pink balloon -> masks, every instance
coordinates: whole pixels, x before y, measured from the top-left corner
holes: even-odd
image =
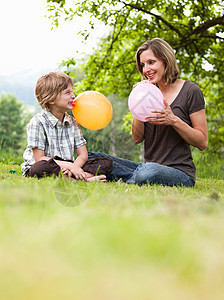
[[[147,79],[136,84],[133,89],[129,96],[128,103],[129,109],[132,115],[137,119],[144,122],[147,121],[144,119],[148,116],[152,116],[156,114],[151,111],[158,110],[163,110],[165,107],[163,101],[164,98],[162,93],[159,89],[158,87],[157,87],[149,81]]]

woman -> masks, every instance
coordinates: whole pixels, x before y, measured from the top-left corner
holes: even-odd
[[[195,177],[196,170],[191,153],[190,145],[202,150],[206,149],[208,142],[208,138],[207,125],[205,113],[205,105],[203,95],[200,89],[197,85],[186,80],[178,79],[179,71],[176,61],[175,55],[170,45],[165,41],[159,38],[155,38],[146,42],[137,49],[136,57],[137,67],[143,78],[148,79],[159,87],[164,97],[165,110],[159,111],[155,111],[155,116],[146,118],[146,122],[141,122],[134,118],[132,124],[132,137],[135,143],[140,143],[144,141],[144,156],[145,162],[132,166],[134,170],[132,176],[127,179],[127,183],[142,184],[148,183],[155,184],[161,184],[171,186],[176,186],[180,185],[194,187],[196,175]],[[118,172],[119,179],[118,164],[112,174]]]

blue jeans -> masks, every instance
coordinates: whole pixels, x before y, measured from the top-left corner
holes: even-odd
[[[158,184],[170,186],[181,186],[194,187],[195,183],[187,174],[177,169],[159,164],[154,162],[138,163],[128,160],[109,155],[104,153],[96,152],[89,152],[89,159],[100,156],[110,158],[113,160],[113,170],[107,177],[108,180],[117,180],[121,179],[129,184],[136,184],[140,185],[145,184]]]
[[[88,157],[89,159],[97,157],[104,157],[109,158],[113,160],[113,168],[112,172],[107,175],[107,179],[112,181],[113,180],[117,180],[122,179],[122,181],[127,182],[133,175],[133,173],[140,164],[132,161],[120,158],[103,153],[97,152],[88,152]]]

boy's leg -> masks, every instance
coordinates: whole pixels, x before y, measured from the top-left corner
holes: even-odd
[[[149,162],[145,162],[147,163],[141,163],[134,173],[133,174],[132,178],[129,178],[131,179],[127,181],[127,183],[134,184],[140,184],[138,185],[150,183],[151,184],[160,184],[170,186],[181,186],[193,187],[195,183],[194,182],[188,175],[181,171],[177,169],[159,164],[157,163]]]
[[[38,179],[43,177],[46,176],[50,176],[55,175],[53,176],[58,176],[60,171],[60,167],[53,159],[47,160],[42,160],[37,162],[31,167],[26,175],[26,176],[31,177],[37,177]]]
[[[107,179],[110,180],[117,180],[121,179],[125,182],[132,177],[133,173],[140,164],[133,161],[120,158],[103,153],[97,152],[88,152],[89,159],[91,159],[97,157],[103,157],[112,159],[113,163],[113,170],[107,175]]]
[[[82,167],[82,169],[86,172],[96,175],[100,174],[101,175],[108,175],[113,169],[113,163],[112,159],[104,157],[94,157],[96,158],[88,159],[88,160]]]

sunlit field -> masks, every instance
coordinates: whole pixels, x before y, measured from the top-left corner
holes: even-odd
[[[141,300],[148,299],[157,300],[224,299],[224,180],[212,178],[198,178],[195,188],[151,186],[135,186],[122,183],[100,183],[70,182],[66,180],[49,178],[40,180],[23,178],[20,173],[20,165],[1,161],[0,190],[0,282],[1,300],[18,299],[40,300],[73,299],[83,300],[92,299]]]

